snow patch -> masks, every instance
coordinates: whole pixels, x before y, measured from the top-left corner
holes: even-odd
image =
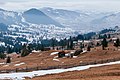
[[[6,63],[2,62],[4,63],[0,63],[0,65],[4,65]]]
[[[39,51],[34,50],[31,52],[37,53],[41,52]]]
[[[69,52],[68,54],[65,54],[65,56],[70,56]]]
[[[58,61],[59,62],[61,60],[57,59],[53,59],[53,61]]]
[[[58,52],[53,52],[49,55],[54,55],[60,53]]]
[[[82,54],[87,52],[87,50],[83,50]]]
[[[8,64],[6,65],[2,66],[4,67],[8,67],[10,65]]]
[[[26,64],[23,62],[22,63],[16,64],[13,66],[18,66]]]
[[[5,46],[5,43],[4,42],[0,42],[0,46]]]
[[[77,56],[73,56],[73,58],[77,58]]]
[[[55,56],[54,59],[59,57],[57,56]]]

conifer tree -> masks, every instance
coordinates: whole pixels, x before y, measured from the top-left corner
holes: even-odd
[[[44,51],[44,46],[45,45],[41,44],[41,51]]]
[[[71,37],[70,35],[70,37],[67,44],[67,49],[73,49],[73,41]]]
[[[27,44],[25,44],[22,46],[21,55],[23,57],[24,57],[30,54],[30,51]]]
[[[88,44],[87,51],[91,51],[91,48]]]
[[[105,47],[108,47],[108,43],[105,37],[102,42],[102,49],[105,50]]]
[[[52,38],[52,42],[51,43],[53,50],[55,49],[55,40],[56,39]]]
[[[70,38],[70,49],[73,49],[73,41],[71,37]]]
[[[6,62],[7,63],[11,63],[11,59],[8,55]]]
[[[115,47],[119,47],[120,45],[120,41],[118,37],[116,41],[114,44]]]

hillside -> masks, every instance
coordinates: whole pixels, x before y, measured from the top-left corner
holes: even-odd
[[[59,58],[55,57],[58,55],[51,55],[52,52],[59,52],[57,51],[46,51],[34,53],[30,54],[29,56],[17,58],[17,57],[12,59],[12,61],[13,63],[8,66],[4,65],[6,64],[2,65],[1,66],[0,70],[5,69],[11,69],[22,68],[26,67],[26,66],[30,68],[31,67],[35,67],[40,66],[42,70],[43,69],[47,69],[49,67],[60,68],[58,67],[62,68],[73,67],[71,66],[85,65],[89,64],[102,63],[109,62],[113,60],[114,62],[114,60],[118,60],[120,59],[119,55],[120,55],[119,53],[120,51],[115,50],[114,52],[114,48],[110,49],[112,50],[105,50],[105,51],[98,49],[99,50],[95,49],[94,49],[90,52],[86,52],[82,54],[77,57],[71,58]],[[18,66],[14,66],[15,64],[19,64],[20,63],[25,63],[24,65]],[[70,50],[71,51],[66,51],[66,54],[69,54],[70,52],[74,52]],[[5,60],[3,61],[4,60],[0,61],[1,63],[5,62]],[[7,67],[4,67],[5,66]]]
[[[55,21],[44,13],[39,10],[32,8],[34,9],[31,9],[27,11],[26,10],[23,14],[23,16],[27,22],[40,25],[41,24],[48,25],[52,24],[60,27],[63,27],[61,24],[56,21]]]
[[[5,72],[15,72],[17,71],[19,75],[19,72],[34,71],[43,70],[47,70],[63,68],[67,69],[68,67],[68,69],[74,67],[80,66],[93,65],[107,63],[111,62],[118,61],[120,60],[120,50],[118,50],[114,47],[111,45],[109,45],[109,50],[101,50],[101,47],[92,48],[92,51],[88,52],[84,51],[85,52],[79,55],[80,56],[75,56],[72,58],[64,57],[66,58],[57,58],[57,54],[56,53],[60,51],[53,51],[55,50],[49,51],[42,51],[44,52],[35,51],[29,55],[25,57],[18,57],[19,55],[12,54],[8,55],[10,56],[14,59],[12,59],[12,63],[8,64],[5,64],[5,61],[7,60],[0,60],[0,72],[4,73]],[[52,78],[54,79],[59,78],[59,75],[66,74],[70,75],[72,73],[76,72],[76,71],[72,71],[74,72],[68,72],[57,74],[56,74],[54,78],[51,76],[53,75],[51,75],[43,76],[39,78],[40,77],[36,77],[35,80],[43,78],[44,79],[48,79],[49,76],[50,76],[50,80]],[[80,76],[78,77],[79,74],[79,73],[83,74],[90,75],[92,78],[92,74],[86,74],[87,72],[87,70],[84,71],[77,71],[78,72],[75,74],[78,74],[75,78],[75,79],[80,78]],[[103,73],[103,76],[105,72],[100,71],[97,73],[96,71],[96,76],[100,76],[100,79]],[[67,56],[70,52],[73,52],[73,50],[65,50]],[[63,76],[63,79],[69,79],[69,77]],[[112,75],[112,71],[110,74],[109,72],[104,75],[110,75],[108,74]],[[95,70],[98,70],[99,66],[98,68],[91,68]],[[115,67],[117,67],[120,65],[116,66],[115,64]],[[84,75],[81,79],[83,78],[84,80]],[[73,76],[75,75],[71,76],[71,79]],[[106,77],[110,78],[109,76]],[[102,69],[101,66],[100,69]],[[89,72],[91,69],[90,70],[88,69]],[[18,77],[17,75],[16,77]],[[34,78],[32,79],[34,80]],[[105,68],[106,70],[106,67]],[[26,76],[27,78],[27,75]]]
[[[37,9],[33,8],[22,12],[17,12],[11,11],[0,9],[0,31],[4,32],[3,33],[3,37],[4,36],[15,38],[19,38],[17,37],[23,38],[23,37],[27,39],[30,43],[33,41],[38,41],[39,38],[44,39],[42,38],[46,39],[50,39],[54,37],[58,39],[63,38],[65,38],[69,36],[73,36],[77,35],[73,32],[76,32],[70,28],[66,28],[66,27],[61,25],[61,24],[50,17],[41,11]]]
[[[83,33],[93,31],[98,31],[104,28],[108,28],[112,27],[112,28],[116,26],[119,26],[119,21],[118,23],[119,18],[119,14],[117,14],[113,12],[101,12],[97,11],[99,12],[93,11],[84,11],[80,10],[78,11],[66,10],[62,9],[58,9],[47,7],[39,9],[49,16],[60,23],[65,26],[76,30],[77,31],[81,31]],[[111,16],[112,14],[113,16],[113,17]],[[117,16],[114,16],[115,15]]]
[[[120,64],[118,64],[116,65],[106,66],[94,68],[89,69],[82,71],[78,71],[66,72],[58,74],[51,75],[47,75],[39,77],[36,77],[31,80],[40,80],[38,79],[43,80],[120,80]],[[27,78],[26,80],[28,80]]]

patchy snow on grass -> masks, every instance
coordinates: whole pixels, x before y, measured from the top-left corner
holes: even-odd
[[[55,56],[54,59],[59,57],[57,56]]]
[[[38,53],[42,51],[38,51],[34,50],[31,52]]]
[[[3,62],[1,63],[0,64],[1,65],[3,65],[7,63]]]
[[[60,53],[58,52],[53,52],[49,55],[54,55]]]
[[[82,54],[86,53],[87,51],[88,50],[83,50]]]
[[[53,59],[53,61],[58,61],[59,62],[61,60],[57,59]]]
[[[0,79],[10,79],[17,80],[21,80],[26,79],[23,77],[27,77],[32,78],[36,76],[41,76],[49,74],[53,74],[65,72],[78,70],[81,71],[79,70],[84,70],[88,69],[92,67],[98,67],[103,66],[116,64],[120,64],[120,61],[115,61],[117,62],[112,62],[108,63],[100,64],[91,65],[81,66],[71,68],[63,69],[57,69],[45,70],[41,70],[29,72],[25,72],[13,73],[6,73],[0,74]]]
[[[83,61],[80,61],[81,64]]]
[[[71,55],[69,54],[71,53],[69,53],[65,54],[66,57]]]
[[[8,64],[7,64],[2,67],[8,67],[10,65]]]
[[[74,51],[69,52],[73,54],[74,52],[75,54],[75,49]]]
[[[22,63],[16,64],[13,66],[18,66],[26,64],[23,62]]]
[[[73,56],[73,58],[77,58],[77,56]]]

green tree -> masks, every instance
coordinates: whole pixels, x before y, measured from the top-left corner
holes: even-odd
[[[62,50],[67,46],[67,42],[66,38],[64,39],[62,41],[62,38],[59,42],[59,46],[63,47],[62,48]]]
[[[6,63],[11,63],[11,58],[8,56],[6,60]]]
[[[12,49],[12,47],[8,46],[7,47],[7,53],[9,54],[13,52]]]
[[[52,39],[51,45],[54,51],[55,48],[55,40],[56,39],[52,38]]]
[[[70,40],[70,49],[73,49],[73,41],[71,37]]]
[[[70,37],[67,44],[67,49],[73,49],[73,41],[71,35]]]
[[[109,40],[111,37],[111,35],[109,33],[108,36]]]
[[[119,47],[120,45],[120,41],[118,37],[116,41],[114,44],[115,47]]]
[[[102,42],[102,49],[105,50],[105,47],[108,47],[108,43],[105,37]]]
[[[24,57],[30,54],[30,52],[29,48],[27,44],[25,44],[22,46],[21,55],[23,57]]]
[[[6,57],[7,56],[3,53],[0,53],[0,57],[1,59],[5,59]]]
[[[87,51],[91,51],[91,47],[88,45],[87,47]]]
[[[41,51],[44,51],[44,44],[41,44]]]

